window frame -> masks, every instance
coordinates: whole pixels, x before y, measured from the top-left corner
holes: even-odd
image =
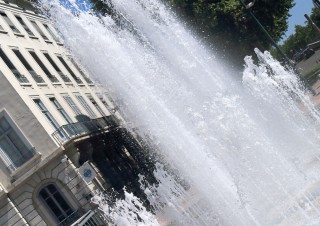
[[[16,14],[14,14],[14,16],[21,26],[26,32],[29,36],[33,37],[35,36],[34,34],[24,20],[20,15]]]
[[[90,101],[95,107],[99,113],[103,116],[106,116],[107,115],[100,106],[96,100],[92,95],[93,94],[87,93],[86,95],[87,97]]]
[[[62,98],[63,97],[65,101],[72,110],[74,112],[75,116],[82,115],[84,114],[81,111],[81,110],[74,101],[72,97],[70,96],[72,95],[66,94],[62,94]],[[67,100],[67,99],[71,100],[71,102]]]
[[[70,78],[62,72],[60,68],[56,63],[54,60],[47,51],[42,51],[42,53],[46,59],[51,65],[56,72],[58,73],[63,81],[69,83],[67,82],[71,82]]]
[[[40,36],[44,39],[45,42],[50,42],[49,38],[47,36],[42,30],[40,26],[39,26],[35,20],[30,20],[30,21],[32,25]]]
[[[81,105],[86,111],[87,112],[89,117],[92,119],[98,118],[96,114],[85,99],[80,93],[73,93],[75,97],[76,97],[78,101]],[[91,104],[91,101],[90,102]]]
[[[72,202],[70,202],[71,200],[66,195],[63,191],[64,188],[63,188],[53,181],[51,181],[44,184],[38,189],[37,193],[37,197],[41,204],[45,207],[45,212],[48,213],[44,215],[49,215],[55,222],[59,224],[60,223],[71,215],[75,212],[76,212],[76,209]],[[62,220],[60,221],[57,216],[52,209],[48,204],[43,198],[40,193],[42,190],[47,188],[51,185],[53,185],[57,191],[63,199],[66,204],[68,205],[72,212]],[[57,202],[55,201],[54,201],[55,203]]]
[[[42,24],[44,28],[45,28],[48,33],[49,35],[50,33],[51,38],[57,42],[61,42],[60,41],[58,37],[52,29],[51,26],[47,25],[49,24],[43,23]]]
[[[64,59],[62,55],[56,54],[56,58],[57,57],[59,61],[68,72],[72,78],[76,81],[77,84],[83,84],[83,82],[80,78],[80,77],[77,76],[72,69],[68,64],[66,60]]]
[[[0,119],[4,118],[6,120],[10,127],[15,133],[20,140],[23,144],[27,150],[35,149],[31,143],[27,138],[27,137],[15,122],[9,113],[4,108],[0,110]],[[32,156],[24,162],[24,163],[17,167],[9,169],[12,173],[13,172],[18,169],[24,165],[36,155],[36,151],[33,156]],[[8,164],[8,162],[1,157],[0,158],[8,168],[9,167],[11,166],[6,164]],[[9,159],[9,163],[10,163],[13,164],[12,160],[10,158],[7,154],[5,154]]]
[[[59,123],[57,121],[53,116],[49,110],[48,110],[46,106],[40,98],[41,97],[32,97],[33,102],[35,103],[38,109],[46,119],[49,124],[56,130],[58,130],[60,127]]]
[[[110,113],[115,113],[116,111],[116,110],[113,103],[112,104],[111,100],[107,100],[105,97],[106,94],[96,93],[97,96],[100,101],[103,105],[108,111]]]
[[[0,13],[0,15],[2,18],[10,28],[14,34],[21,34],[21,32],[16,26],[13,22],[12,19],[10,19],[8,15],[5,11],[1,10]]]
[[[70,56],[68,56],[68,58],[72,64],[78,71],[82,76],[85,81],[89,84],[93,84],[93,82],[91,78],[89,78],[84,71],[74,59]]]
[[[13,63],[11,59],[8,56],[2,47],[0,45],[0,57],[4,63],[13,74],[19,82],[20,83],[29,83],[29,80],[23,75],[20,72]]]
[[[55,96],[48,96],[49,99],[52,104],[55,108],[60,114],[68,124],[74,123],[73,122],[70,116],[69,115],[61,105]]]
[[[37,74],[31,65],[23,55],[19,49],[20,48],[15,47],[11,48],[11,49],[15,55],[19,60],[20,62],[28,72],[33,78],[34,79],[36,83],[45,83],[44,79],[39,75]]]
[[[58,81],[57,77],[50,73],[49,69],[47,67],[44,63],[40,58],[39,56],[34,49],[27,49],[28,53],[30,54],[32,58],[42,71],[52,83],[59,83],[59,79]]]

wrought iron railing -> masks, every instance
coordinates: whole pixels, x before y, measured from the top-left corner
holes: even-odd
[[[104,130],[118,125],[118,120],[112,115],[108,116],[107,116],[86,121],[74,123],[67,124],[62,126],[58,129],[52,134],[53,138],[61,145],[74,138],[84,135]]]
[[[53,75],[49,74],[47,75],[51,82],[53,83],[57,83],[60,81]]]
[[[61,72],[58,72],[59,76],[63,79],[64,82],[71,82],[70,78],[66,75]]]
[[[72,213],[58,224],[57,226],[70,226],[71,224],[75,222],[85,214],[85,212],[81,209],[77,209],[79,210],[75,211]]]
[[[36,82],[37,83],[45,83],[44,79],[39,75],[35,73],[37,72],[33,71],[29,71],[29,72]]]
[[[75,76],[73,77],[77,83],[78,84],[83,84],[83,81],[78,77]]]
[[[83,76],[84,80],[89,84],[93,84],[93,81],[88,77],[84,75]]]
[[[25,75],[20,74],[20,72],[14,69],[12,69],[12,73],[13,73],[20,83],[29,83],[28,79],[24,76]]]
[[[105,219],[101,213],[100,214],[99,210],[89,210],[89,211],[76,221],[70,226],[106,226],[108,225]]]
[[[88,212],[84,212],[82,209],[78,209],[80,210],[75,211],[70,215],[58,224],[57,226],[106,226],[108,225],[105,219],[99,210],[89,210]]]

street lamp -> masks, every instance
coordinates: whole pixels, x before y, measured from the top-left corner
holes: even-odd
[[[313,27],[320,33],[320,29],[314,22],[307,14],[304,14],[305,18],[309,21],[307,22],[310,22]]]
[[[247,4],[242,0],[239,0],[241,3],[243,5],[250,15],[255,21],[261,29],[269,39],[274,46],[278,51],[286,62],[287,63],[293,67],[293,66],[290,60],[285,54],[279,47],[277,44],[268,32],[263,26],[253,13],[251,9],[255,2],[254,0],[251,2]],[[315,1],[320,1],[318,0],[312,0]]]
[[[251,2],[247,4],[242,0],[239,0],[241,3],[249,13],[250,15],[255,21],[266,35],[270,40],[271,42],[281,55],[289,67],[290,65],[291,67],[295,72],[300,77],[304,84],[306,89],[310,91],[313,95],[314,93],[314,92],[312,88],[304,78],[303,80],[303,78],[298,70],[297,70],[292,62],[280,48],[268,32],[259,21],[255,16],[252,11],[251,8],[254,4],[254,0]],[[319,3],[319,7],[320,5],[320,0],[312,0],[315,2]]]

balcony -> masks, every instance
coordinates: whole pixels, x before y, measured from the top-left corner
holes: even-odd
[[[53,138],[61,145],[77,137],[105,130],[109,128],[116,127],[118,124],[118,120],[112,115],[108,116],[107,116],[86,121],[68,124],[62,126],[52,134]]]

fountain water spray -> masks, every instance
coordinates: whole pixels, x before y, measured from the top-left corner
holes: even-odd
[[[122,24],[108,16],[98,17],[89,11],[80,11],[72,0],[73,8],[61,6],[58,1],[43,0],[42,8],[54,22],[71,54],[81,62],[93,76],[105,84],[106,88],[141,137],[148,137],[169,165],[179,171],[179,175],[190,184],[190,189],[185,189],[168,178],[162,168],[157,168],[159,184],[156,188],[150,185],[144,188],[151,204],[155,207],[156,217],[174,225],[319,225],[319,186],[319,160],[319,114],[310,101],[298,79],[294,73],[286,70],[267,53],[256,52],[260,60],[256,65],[250,57],[245,58],[245,67],[242,84],[236,78],[236,73],[229,69],[227,64],[218,60],[215,53],[210,50],[193,35],[160,0],[117,0],[112,2],[115,12],[126,21]],[[147,214],[143,208],[137,209],[132,208],[141,205],[130,194],[129,205],[119,202],[123,207],[128,206],[127,210],[141,212],[142,225],[157,225],[153,217]],[[125,211],[118,215],[129,219],[125,225],[133,224],[130,211]],[[140,220],[133,219],[138,226]],[[169,197],[178,197],[174,201]]]

